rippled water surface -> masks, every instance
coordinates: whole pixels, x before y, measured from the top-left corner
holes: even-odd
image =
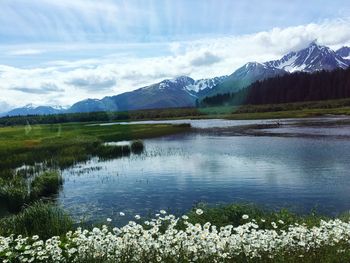
[[[333,215],[350,209],[350,140],[334,136],[322,137],[231,136],[216,134],[186,134],[145,140],[145,153],[108,161],[93,160],[64,171],[65,184],[58,200],[78,218],[89,220],[101,220],[110,217],[120,221],[119,211],[127,213],[125,220],[136,214],[146,215],[153,214],[160,209],[166,209],[178,213],[185,212],[198,202],[218,203],[239,202],[252,202],[276,208],[281,207],[289,207],[298,211],[305,212],[315,208],[322,212]],[[317,127],[317,133],[334,134],[348,134],[349,126],[339,127],[327,128]]]

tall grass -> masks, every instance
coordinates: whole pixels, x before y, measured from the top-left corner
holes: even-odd
[[[31,184],[30,196],[32,200],[38,199],[38,198],[46,196],[46,197],[51,195],[54,194],[58,193],[59,190],[63,183],[63,179],[60,173],[56,171],[48,171],[50,172],[45,172],[35,177]]]
[[[1,205],[6,207],[8,211],[13,213],[20,211],[25,204],[29,204],[43,197],[48,197],[52,195],[57,193],[62,185],[63,181],[62,177],[60,173],[56,171],[48,171],[35,176],[31,183],[29,182],[28,178],[24,178],[23,176],[14,174],[12,178],[4,179],[0,179],[0,200],[2,203]]]
[[[129,156],[131,152],[130,146],[128,145],[116,146],[118,145],[101,145],[96,149],[95,154],[101,159],[112,159],[124,156]]]
[[[131,151],[136,154],[141,153],[144,149],[144,143],[140,140],[134,140],[133,142],[132,140],[131,147]]]
[[[21,212],[16,215],[12,215],[4,218],[0,220],[0,235],[4,236],[13,234],[18,235],[30,236],[35,235],[39,235],[42,239],[46,239],[55,236],[59,236],[64,234],[68,231],[73,229],[73,221],[70,217],[64,210],[57,206],[50,203],[46,203],[39,201],[34,203],[30,206],[26,208]]]
[[[0,202],[2,202],[2,206],[6,207],[9,212],[16,212],[20,210],[23,205],[29,201],[29,196],[28,187],[26,182],[23,177],[16,176],[10,179],[1,179],[0,177]]]

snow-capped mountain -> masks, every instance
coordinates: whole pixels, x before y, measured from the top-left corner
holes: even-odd
[[[155,84],[148,86],[129,92],[110,97],[106,97],[101,100],[96,100],[90,99],[78,102],[71,107],[67,112],[109,111],[122,111],[144,109],[183,107],[191,107],[195,105],[197,99],[199,99],[206,95],[212,88],[223,81],[227,76],[217,77],[210,79],[195,80],[186,76],[181,76],[173,79],[167,79]]]
[[[58,109],[57,107],[47,106],[37,106],[33,104],[28,104],[23,107],[13,109],[6,113],[2,114],[4,116],[15,116],[34,115],[44,115],[61,113],[62,112],[62,108]]]
[[[267,64],[255,62],[250,62],[238,69],[216,86],[212,88],[212,91],[207,95],[213,95],[221,93],[235,92],[250,85],[252,83],[256,81],[261,80],[268,78],[286,74],[288,73],[285,70],[274,67]]]
[[[228,76],[219,76],[221,77],[216,77],[207,79],[203,79],[197,80],[192,84],[186,86],[185,89],[191,93],[193,95],[199,98],[205,96],[210,93],[210,92],[213,88],[214,87],[223,82]]]
[[[264,63],[250,62],[238,69],[224,80],[222,83],[214,87],[209,95],[213,95],[221,93],[234,92],[246,87],[256,81],[285,74],[292,73],[298,71],[308,72],[310,73],[321,70],[333,70],[337,68],[347,68],[350,64],[350,60],[346,59],[350,52],[350,48],[344,47],[336,52],[325,46],[317,45],[316,42],[312,42],[309,46],[301,50],[290,52],[278,60],[269,61]]]
[[[344,59],[350,60],[350,47],[345,46],[341,48],[336,51],[336,54],[340,56]]]
[[[76,103],[68,109],[65,109],[47,106],[38,106],[30,105],[10,111],[5,115],[50,114],[68,112],[118,111],[159,108],[186,107],[191,107],[195,105],[197,100],[220,93],[234,92],[246,87],[253,83],[253,82],[298,71],[308,72],[310,73],[321,70],[333,70],[337,68],[347,68],[350,64],[350,47],[343,47],[335,52],[328,47],[319,45],[313,42],[302,50],[290,52],[278,60],[269,61],[264,63],[250,62],[241,67],[228,76],[224,76],[206,79],[195,80],[186,76],[182,76],[172,79],[167,79],[155,84],[114,96],[106,97],[102,99],[87,99]]]
[[[282,59],[267,62],[263,64],[280,69],[282,69],[291,73],[296,71],[313,72],[321,70],[333,70],[337,68],[346,68],[350,65],[350,61],[347,60],[328,47],[319,45],[313,42],[306,48],[295,52],[291,52],[281,58]]]

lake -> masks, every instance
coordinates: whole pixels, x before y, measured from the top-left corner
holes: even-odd
[[[330,122],[340,120],[341,118],[324,118],[308,120],[320,122],[325,121],[327,125],[315,127],[287,126],[300,120],[282,120],[278,122],[289,124],[280,128],[264,129],[264,136],[237,135],[224,131],[192,133],[145,140],[145,150],[143,154],[106,161],[100,161],[97,157],[62,172],[65,179],[63,188],[57,200],[77,219],[83,219],[87,221],[103,221],[108,217],[113,219],[116,224],[123,224],[137,214],[143,216],[152,215],[163,209],[179,214],[186,212],[197,203],[202,202],[213,204],[237,202],[252,202],[271,208],[287,207],[298,212],[309,212],[312,208],[329,215],[335,215],[350,209],[350,126],[328,126]],[[194,127],[203,129],[217,127],[229,127],[237,125],[276,122],[275,120],[259,121],[236,121],[205,120],[185,121],[180,122],[191,122]],[[118,212],[123,212],[127,215],[121,218]],[[294,136],[283,136],[287,134]]]

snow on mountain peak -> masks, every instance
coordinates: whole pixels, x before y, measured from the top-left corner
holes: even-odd
[[[226,76],[219,76],[221,77],[217,77],[206,79],[200,79],[193,82],[195,83],[186,86],[184,89],[192,93],[197,93],[201,92],[205,90],[209,90],[211,89],[220,83],[225,79],[228,77]]]
[[[342,47],[335,52],[344,59],[345,59],[349,60],[350,58],[350,47],[344,46]]]
[[[325,46],[319,45],[314,41],[308,45],[309,46],[296,52],[291,52],[284,56],[280,60],[270,61],[265,63],[266,65],[285,70],[289,72],[302,71],[308,72],[312,72],[320,70],[332,70],[336,68],[345,68],[349,66],[349,62],[345,60],[330,48]]]

